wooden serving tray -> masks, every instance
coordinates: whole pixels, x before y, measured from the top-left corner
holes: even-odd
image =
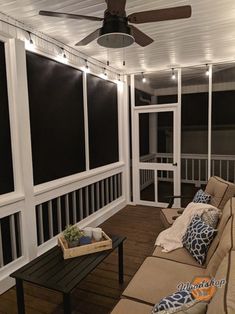
[[[68,246],[67,242],[64,238],[63,236],[59,236],[58,239],[58,246],[60,246],[63,252],[63,255],[64,259],[74,258],[75,257],[85,255],[102,251],[111,249],[112,247],[112,241],[102,230],[102,234],[103,238],[99,241],[94,241],[93,239],[91,244],[89,244],[83,245],[72,248],[68,248]]]

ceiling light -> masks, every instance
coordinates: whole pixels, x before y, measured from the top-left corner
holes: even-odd
[[[119,74],[117,74],[117,78],[113,81],[118,85],[121,86],[122,81],[121,80],[121,75]]]
[[[120,17],[113,15],[109,15],[104,21],[103,26],[100,30],[99,38],[97,40],[98,44],[104,47],[109,48],[121,48],[126,47],[132,45],[135,41],[134,37],[131,34],[131,30],[127,23],[127,22],[126,18]]]
[[[33,40],[31,36],[31,34],[28,30],[27,34],[28,32],[28,37],[25,41],[25,48],[30,51],[35,51],[35,45]]]
[[[107,79],[107,75],[106,68],[103,68],[103,73],[99,76],[102,78],[106,80]]]
[[[176,78],[175,71],[173,67],[172,70],[172,75],[171,77],[174,81]]]
[[[85,66],[83,67],[83,71],[87,73],[90,73],[90,69],[88,63],[88,62],[85,58],[84,62],[85,60]]]
[[[146,83],[146,79],[143,72],[142,73],[142,82],[145,83]]]
[[[34,45],[33,38],[32,40],[31,33],[29,31],[29,41],[30,45]]]

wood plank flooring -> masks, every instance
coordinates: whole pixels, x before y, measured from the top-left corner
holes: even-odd
[[[79,286],[72,294],[72,300],[73,314],[108,314],[113,308],[118,301],[122,292],[147,256],[151,255],[156,237],[163,228],[162,224],[159,217],[159,208],[143,206],[127,206],[100,226],[109,234],[118,234],[127,236],[124,246],[124,265],[125,281],[123,285],[118,284],[118,267],[117,252],[114,252],[91,273]],[[31,284],[24,284],[25,294],[26,314],[34,314],[44,313],[63,314],[62,303],[62,296],[58,293],[42,288],[37,287]],[[17,314],[15,287],[3,294],[0,297],[0,314]]]

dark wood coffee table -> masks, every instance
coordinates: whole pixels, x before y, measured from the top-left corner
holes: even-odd
[[[111,236],[113,244],[112,249],[87,255],[64,260],[61,249],[57,246],[33,260],[10,275],[16,279],[16,291],[17,297],[18,313],[24,314],[25,312],[23,281],[27,281],[36,285],[54,290],[63,293],[64,313],[69,314],[71,313],[71,301],[70,295],[74,288],[93,270],[114,250],[118,248],[119,281],[122,285],[124,279],[123,268],[123,243],[126,237],[118,236]]]

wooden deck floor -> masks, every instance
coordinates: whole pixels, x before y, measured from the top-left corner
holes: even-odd
[[[82,314],[108,314],[118,301],[122,292],[138,269],[146,257],[152,253],[153,248],[156,237],[163,227],[159,217],[159,212],[158,208],[142,206],[127,206],[115,215],[101,225],[106,233],[123,235],[127,236],[124,246],[124,263],[125,283],[119,286],[118,279],[118,272],[117,253],[113,252],[105,261],[101,263],[97,269],[92,272],[72,294],[72,299],[73,313]],[[25,292],[26,314],[32,314],[47,313],[62,314],[62,296],[58,293],[42,288],[35,287],[31,284],[24,284]],[[0,296],[0,314],[10,314],[17,313],[16,303],[15,288],[13,288]]]

